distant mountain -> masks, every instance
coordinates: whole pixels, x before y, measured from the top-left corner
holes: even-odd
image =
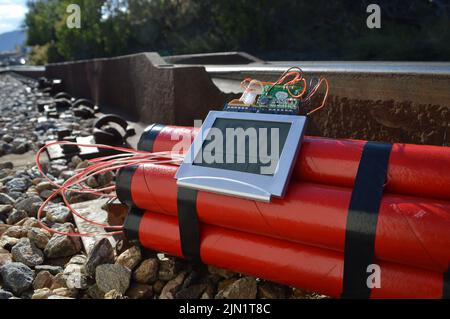
[[[8,32],[0,34],[0,52],[8,52],[15,51],[17,45],[22,45],[25,43],[26,39],[26,30],[16,30],[14,31]]]

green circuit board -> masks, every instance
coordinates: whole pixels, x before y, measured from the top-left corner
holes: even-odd
[[[287,89],[284,85],[264,85],[262,94],[259,97],[257,101],[257,106],[272,109],[283,109],[294,110],[298,109],[299,104],[299,100],[295,98],[291,97]],[[296,95],[300,94],[303,89],[302,85],[294,85],[289,87],[292,94]]]

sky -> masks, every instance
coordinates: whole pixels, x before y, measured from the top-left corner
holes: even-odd
[[[26,4],[27,0],[0,0],[0,34],[5,32],[12,31],[18,29],[21,25],[25,17],[26,11],[27,13],[27,8]]]

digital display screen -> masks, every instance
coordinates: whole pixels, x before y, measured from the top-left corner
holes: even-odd
[[[193,165],[212,168],[243,172],[255,174],[272,176],[274,175],[291,126],[290,123],[283,122],[261,121],[221,118],[217,118],[211,128],[194,160]]]

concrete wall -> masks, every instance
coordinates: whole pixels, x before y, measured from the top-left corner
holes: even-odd
[[[133,55],[104,59],[96,59],[83,61],[52,64],[46,66],[46,76],[50,78],[59,78],[63,80],[66,91],[72,95],[91,99],[98,104],[110,108],[113,112],[124,115],[131,120],[143,122],[148,124],[156,122],[166,124],[192,125],[194,119],[203,119],[209,110],[222,108],[224,103],[233,97],[223,93],[214,85],[203,67],[196,66],[178,67],[168,64],[156,53],[143,53]]]
[[[147,124],[154,123],[185,125],[193,125],[193,119],[203,119],[209,110],[222,108],[223,104],[236,96],[235,94],[224,94],[212,81],[210,77],[224,79],[238,85],[242,79],[249,76],[262,80],[275,80],[286,67],[281,68],[273,65],[255,63],[234,67],[237,71],[218,72],[199,66],[176,66],[166,63],[157,53],[144,53],[108,59],[99,59],[76,62],[47,65],[46,76],[63,79],[67,91],[76,96],[90,98],[103,107],[112,107],[112,112],[124,115],[129,119]],[[382,141],[442,145],[450,146],[450,74],[430,73],[402,73],[395,69],[390,73],[334,71],[320,72],[305,72],[307,77],[321,75],[328,77],[331,86],[329,99],[325,108],[312,116],[307,134],[338,138],[355,138]],[[247,67],[249,71],[238,71]],[[357,64],[349,63],[350,67]]]

